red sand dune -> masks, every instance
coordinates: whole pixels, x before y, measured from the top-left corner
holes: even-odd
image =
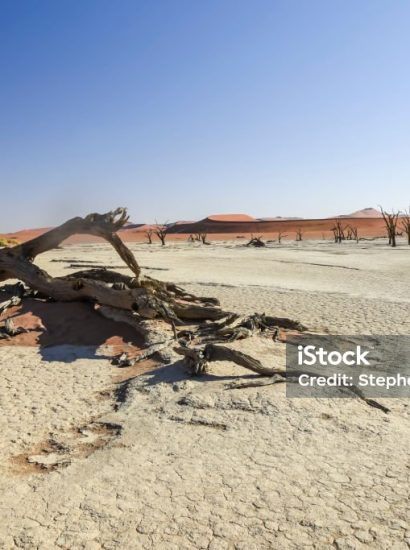
[[[141,224],[134,228],[133,227],[129,228],[128,227],[120,231],[129,231],[133,230],[136,232],[144,233],[149,230],[154,230],[158,228],[158,225],[154,224]]]
[[[211,234],[213,238],[228,238],[233,236],[255,234],[263,235],[269,238],[274,238],[280,230],[291,239],[295,239],[295,232],[301,229],[306,239],[323,238],[321,237],[330,238],[332,235],[332,228],[334,225],[334,219],[303,219],[299,220],[291,219],[283,219],[268,221],[260,221],[252,219],[249,221],[220,221],[208,218],[192,224],[183,225],[169,229],[171,234],[194,234],[199,232]],[[351,225],[357,227],[359,232],[359,236],[365,237],[374,236],[383,236],[385,232],[383,219],[379,218],[343,218],[343,225]]]
[[[382,216],[381,212],[373,208],[364,208],[366,209],[359,210],[352,213],[348,215],[341,215],[337,217],[346,218],[382,218]]]
[[[274,217],[266,217],[258,218],[257,221],[272,221],[291,220],[302,220],[305,218],[299,217],[287,217],[278,216]]]
[[[375,209],[366,209],[354,213],[350,216],[337,216],[333,218],[319,219],[307,219],[279,218],[268,220],[259,220],[245,214],[223,214],[213,215],[196,222],[179,222],[170,226],[168,240],[186,240],[188,235],[199,233],[207,233],[212,239],[216,240],[237,238],[241,236],[246,237],[252,234],[262,235],[266,238],[276,238],[279,231],[283,232],[290,239],[294,239],[296,231],[301,229],[305,239],[331,238],[334,220],[338,219],[342,221],[343,225],[351,225],[357,227],[360,237],[384,236],[386,232],[383,220]],[[130,224],[119,232],[124,241],[133,242],[146,242],[145,230],[157,228],[155,224]],[[4,236],[10,238],[15,238],[23,242],[44,233],[47,229],[35,229],[31,230],[25,230]],[[100,242],[102,240],[88,235],[75,235],[65,242],[70,244]],[[157,243],[155,235],[153,241]],[[358,215],[365,212],[363,216]],[[372,218],[371,213],[375,214]]]
[[[195,223],[195,220],[188,220],[190,221],[184,220],[180,220],[175,222],[171,225],[182,225],[186,224]]]
[[[210,215],[204,220],[220,222],[253,222],[257,221],[256,219],[251,216],[244,214],[218,214],[214,215]]]
[[[52,229],[51,227],[45,227],[47,228],[24,229],[17,232],[12,233],[0,234],[0,238],[12,239],[16,239],[20,242],[24,242],[28,240],[32,239]]]

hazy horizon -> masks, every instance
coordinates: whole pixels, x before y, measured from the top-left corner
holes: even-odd
[[[2,78],[0,112],[2,128],[0,159],[1,205],[0,232],[55,225],[73,216],[96,211],[105,212],[119,205],[127,206],[135,223],[171,220],[197,220],[216,213],[244,213],[257,217],[282,217],[326,218],[382,204],[386,209],[403,209],[409,206],[410,76],[408,71],[410,2],[404,1],[365,0],[293,2],[285,0],[169,2],[91,0],[84,3],[21,0],[3,3],[0,9]]]

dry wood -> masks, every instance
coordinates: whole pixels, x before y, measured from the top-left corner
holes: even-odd
[[[259,361],[251,356],[227,347],[213,344],[207,344],[203,349],[196,349],[180,346],[174,348],[176,352],[184,357],[184,362],[194,376],[206,373],[208,368],[208,363],[218,361],[229,361],[263,376],[267,376],[271,378],[270,384],[277,383],[281,381],[285,381],[289,383],[295,382],[300,375],[316,376],[316,374],[305,371],[292,371],[291,373],[278,369],[273,369],[266,367]],[[351,392],[368,405],[374,408],[381,410],[386,413],[390,412],[390,409],[373,399],[366,398],[362,391],[355,385],[345,386],[346,390]]]
[[[25,286],[20,283],[13,285],[6,285],[1,288],[0,295],[7,297],[4,301],[0,302],[0,315],[5,312],[8,308],[19,305],[26,292]]]
[[[175,286],[148,278],[140,280],[140,268],[132,253],[115,232],[129,220],[125,208],[119,208],[114,211],[103,215],[91,214],[85,218],[75,218],[52,230],[32,240],[9,249],[0,250],[0,280],[15,278],[22,281],[31,288],[36,290],[43,296],[59,301],[89,301],[102,305],[134,312],[143,318],[161,317],[172,322],[187,319],[199,320],[206,319],[217,320],[227,315],[211,300],[194,299]],[[64,240],[75,233],[85,233],[103,238],[111,244],[136,277],[131,277],[103,269],[84,270],[64,277],[53,277],[32,262],[37,255],[59,246]]]
[[[262,236],[254,237],[256,236],[251,235],[251,239],[249,241],[246,245],[246,246],[261,247],[265,247],[266,245],[266,243],[262,240]]]

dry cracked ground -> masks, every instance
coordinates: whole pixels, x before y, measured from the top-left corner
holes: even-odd
[[[215,363],[205,378],[190,378],[179,361],[138,374],[112,366],[105,354],[87,347],[63,346],[48,349],[8,347],[0,348],[1,464],[0,492],[1,496],[0,548],[49,549],[256,549],[404,549],[410,547],[409,503],[410,459],[410,414],[407,399],[385,400],[392,413],[388,415],[356,399],[286,399],[284,384],[273,384],[225,363]],[[295,317],[319,330],[324,324],[333,332],[357,333],[363,319],[369,332],[377,333],[384,322],[385,333],[409,332],[405,325],[409,304],[401,274],[396,296],[379,298],[378,287],[397,276],[391,270],[373,266],[368,272],[369,252],[362,251],[363,258],[337,256],[337,263],[356,267],[350,293],[346,288],[345,269],[331,269],[339,292],[330,293],[327,267],[311,268],[324,273],[316,288],[303,289],[293,270],[292,289],[278,288],[273,272],[270,287],[265,272],[259,288],[251,288],[249,280],[227,283],[237,251],[208,250],[193,253],[204,281],[194,280],[190,288],[216,295],[231,307],[236,302],[244,312],[265,306],[265,312]],[[284,346],[262,339],[234,343],[241,350],[251,352],[267,364],[284,365]],[[330,263],[332,253],[313,251],[310,256],[292,252],[299,262]],[[142,258],[158,269],[170,261],[170,252],[158,250]],[[186,272],[178,273],[178,256],[172,266],[172,280],[186,280]],[[208,279],[217,277],[206,254],[216,256],[216,270],[221,269],[221,281]],[[81,248],[57,251],[62,256],[83,253]],[[397,259],[396,272],[407,267],[407,257]],[[103,247],[98,252],[108,264],[109,252]],[[265,254],[266,270],[271,269],[272,256]],[[263,263],[259,251],[251,251],[257,262]],[[286,249],[278,260],[289,260]]]

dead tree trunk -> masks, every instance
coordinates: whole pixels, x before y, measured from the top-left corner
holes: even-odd
[[[296,232],[296,239],[294,239],[298,242],[301,242],[303,239],[303,232],[301,228],[298,228]]]
[[[205,245],[209,245],[210,244],[207,240],[207,234],[205,233],[199,232],[195,235],[195,239],[191,234],[192,240],[192,241],[196,241],[201,242]]]
[[[145,231],[145,236],[147,237],[148,243],[149,244],[151,245],[152,244],[153,230],[154,229],[149,229]]]
[[[409,210],[405,210],[404,213],[401,218],[401,226],[403,230],[403,231],[407,236],[407,242],[409,246],[410,244],[410,208]]]
[[[168,232],[168,228],[167,224],[160,224],[162,225],[157,225],[157,228],[155,232],[160,241],[162,246],[165,246],[165,243]]]
[[[93,235],[104,239],[111,244],[138,280],[141,272],[140,268],[132,253],[121,240],[116,233],[128,220],[127,210],[123,208],[119,208],[114,211],[102,215],[93,213],[83,218],[77,217],[66,222],[62,225],[36,238],[6,250],[0,250],[0,281],[12,278],[11,275],[16,275],[14,269],[23,270],[25,265],[28,272],[32,272],[34,267],[31,263],[37,255],[57,247],[65,240],[75,234],[84,234]],[[24,281],[23,277],[15,277],[20,279]]]
[[[389,241],[389,245],[393,247],[397,246],[396,240],[398,219],[401,212],[396,212],[392,211],[391,213],[385,212],[381,206],[379,211],[381,211],[386,228]]]
[[[355,240],[358,244],[359,240],[358,234],[358,230],[357,226],[353,226],[349,225],[346,228],[347,233],[346,235],[346,239],[349,240]]]
[[[346,229],[339,220],[336,220],[335,223],[334,227],[331,229],[333,233],[335,241],[335,243],[341,244],[344,239],[346,238],[345,233]]]
[[[357,243],[359,242],[359,238],[358,227],[356,226],[351,226],[351,229],[353,238],[356,242]]]

